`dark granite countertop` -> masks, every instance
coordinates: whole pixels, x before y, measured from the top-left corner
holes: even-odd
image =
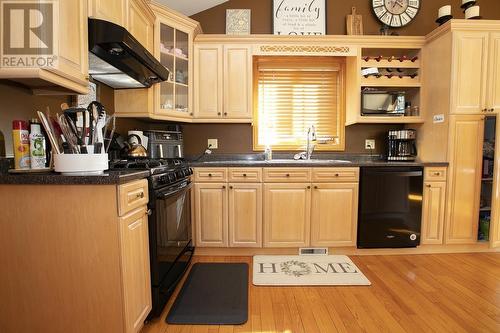
[[[106,171],[103,175],[87,176],[70,176],[62,175],[56,172],[38,173],[12,174],[6,173],[0,174],[0,184],[22,184],[45,185],[106,185],[121,184],[135,180],[142,179],[148,177],[150,173],[146,170],[142,171],[134,170],[124,170],[122,171]]]
[[[293,154],[280,153],[273,156],[273,160],[265,161],[262,154],[248,154],[206,155],[198,159],[191,159],[188,164],[192,167],[346,167],[389,166],[448,166],[448,162],[427,162],[418,160],[411,162],[385,161],[380,155],[363,155],[341,154],[319,154],[315,156],[310,160],[293,160]]]

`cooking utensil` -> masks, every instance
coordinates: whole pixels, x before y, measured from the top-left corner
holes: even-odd
[[[52,128],[51,127],[45,115],[41,111],[37,111],[37,114],[48,136],[52,146],[56,153],[57,154],[61,154],[61,150]]]
[[[106,154],[108,152],[112,141],[116,126],[116,118],[114,114],[110,117],[110,121],[112,121],[112,129],[109,138],[108,143],[105,150]],[[107,125],[106,127],[105,134],[107,131]]]

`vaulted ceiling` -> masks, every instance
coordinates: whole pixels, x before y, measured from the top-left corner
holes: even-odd
[[[170,8],[180,12],[185,15],[190,16],[228,1],[229,0],[156,0],[156,1],[165,5]]]

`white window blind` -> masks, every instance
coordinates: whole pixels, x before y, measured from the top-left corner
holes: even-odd
[[[271,145],[273,149],[290,150],[302,149],[305,144],[307,130],[311,125],[315,126],[319,143],[326,142],[315,146],[317,150],[338,150],[343,148],[344,118],[345,111],[344,102],[344,58],[328,57],[260,57],[254,61],[254,94],[257,94],[254,118],[254,150],[262,149],[267,145]]]

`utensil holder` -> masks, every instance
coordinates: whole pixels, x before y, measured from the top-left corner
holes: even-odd
[[[101,175],[108,169],[108,154],[54,154],[54,170],[63,174],[63,175],[76,176]]]

